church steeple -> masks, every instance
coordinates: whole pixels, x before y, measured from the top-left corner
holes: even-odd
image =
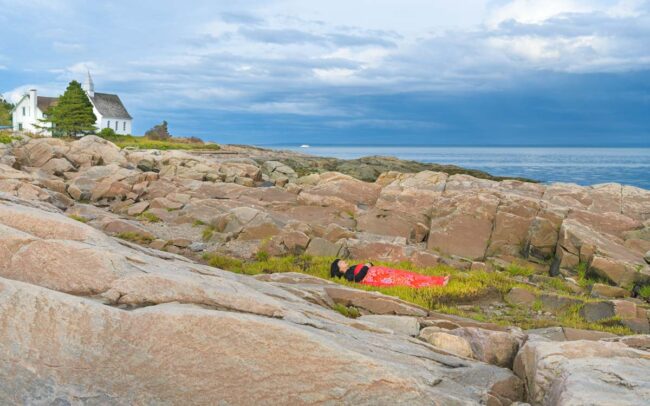
[[[94,97],[94,84],[90,73],[88,69],[87,73],[87,77],[83,87],[84,91],[85,90],[89,97]]]

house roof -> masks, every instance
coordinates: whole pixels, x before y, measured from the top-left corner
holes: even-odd
[[[58,102],[58,98],[52,97],[37,96],[37,105],[38,109],[42,112],[46,112],[50,107],[55,106]]]
[[[104,117],[110,118],[127,119],[132,119],[132,118],[120,100],[119,96],[112,94],[98,93],[94,93],[94,96],[90,98],[97,111]]]

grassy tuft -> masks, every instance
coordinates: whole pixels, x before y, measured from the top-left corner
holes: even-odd
[[[360,312],[355,307],[351,306],[347,307],[341,304],[335,304],[333,308],[333,310],[337,311],[338,312],[344,316],[350,318],[357,318],[361,316]]]
[[[620,324],[620,318],[617,317],[600,321],[596,323],[589,323],[581,317],[579,313],[583,305],[574,305],[558,317],[558,322],[563,326],[579,329],[596,330],[608,332],[619,335],[629,335],[634,333],[629,328]]]
[[[256,260],[261,262],[268,261],[270,256],[269,256],[268,252],[261,250],[257,252],[255,256]]]
[[[116,235],[116,237],[124,240],[140,244],[150,244],[153,240],[153,238],[136,232],[123,232]]]
[[[639,291],[639,296],[645,300],[650,300],[650,285],[646,285],[642,287],[641,287]]]
[[[210,225],[207,225],[202,232],[202,237],[203,241],[207,242],[208,241],[214,236],[215,230],[214,226]]]
[[[20,138],[5,134],[0,134],[0,144],[9,144],[14,141],[19,140]]]
[[[148,211],[146,211],[142,213],[137,217],[141,220],[146,221],[153,223],[161,222],[160,218],[154,214]]]
[[[83,223],[88,223],[86,222],[90,221],[90,220],[84,217],[72,214],[67,216],[72,219]]]
[[[243,261],[233,258],[215,253],[207,253],[202,256],[210,266],[237,273],[244,273],[244,265]]]
[[[512,263],[505,268],[505,272],[514,277],[515,276],[529,276],[535,273],[533,269],[529,267],[525,267],[518,265],[514,263]]]

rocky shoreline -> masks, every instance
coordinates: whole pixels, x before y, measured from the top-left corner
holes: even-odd
[[[18,140],[0,147],[0,357],[0,403],[85,404],[309,404],[474,404],[507,405],[524,401],[534,405],[644,404],[650,397],[650,336],[646,291],[650,293],[650,191],[623,185],[540,184],[526,180],[494,178],[484,173],[377,157],[346,161],[240,146],[224,146],[219,152],[199,152],[122,150],[99,137],[89,136],[73,142],[45,138]],[[208,254],[248,261],[304,255],[315,258],[339,256],[360,260],[406,262],[421,268],[450,267],[460,279],[476,277],[498,279],[500,290],[487,285],[473,296],[422,306],[379,293],[359,290],[303,273],[277,273],[272,269],[253,277],[224,271],[204,264]],[[556,327],[528,330],[451,315],[435,310],[464,307],[547,317],[550,326],[566,317],[642,335],[620,336],[605,332]],[[351,308],[360,318],[343,316]]]

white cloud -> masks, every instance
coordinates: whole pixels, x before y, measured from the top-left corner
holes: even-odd
[[[339,68],[323,69],[313,69],[314,75],[319,79],[327,82],[338,83],[345,83],[348,79],[352,78],[357,71],[352,69]]]
[[[589,12],[594,9],[586,2],[574,0],[514,0],[493,9],[489,13],[486,22],[490,28],[496,28],[500,23],[511,20],[527,24],[538,24],[552,17],[568,13],[574,13]]]
[[[57,97],[62,93],[62,89],[59,89],[50,85],[44,84],[28,84],[17,87],[6,92],[2,93],[3,98],[11,103],[17,103],[24,95],[28,93],[30,89],[37,89],[38,95],[42,96]]]

